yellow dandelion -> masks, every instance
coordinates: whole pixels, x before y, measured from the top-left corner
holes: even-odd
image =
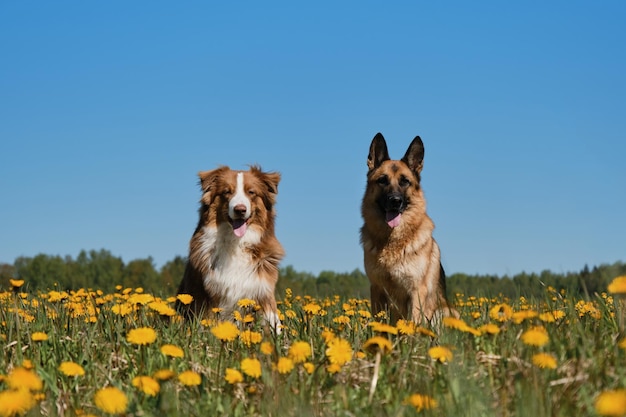
[[[291,372],[294,368],[294,361],[291,359],[287,357],[280,357],[276,365],[276,367],[277,371],[281,374],[287,374]]]
[[[619,417],[626,415],[626,390],[624,389],[605,391],[599,394],[595,401],[595,409],[598,414],[602,416]]]
[[[491,323],[487,323],[487,324],[480,326],[478,329],[481,333],[494,335],[499,333],[500,331],[500,327],[495,324]]]
[[[314,364],[310,362],[304,362],[302,366],[308,374],[312,374],[314,372],[315,368]]]
[[[409,405],[415,408],[417,412],[421,412],[422,410],[426,410],[433,409],[437,407],[437,403],[435,399],[427,395],[417,394],[413,394],[404,400],[404,404]]]
[[[375,351],[373,352],[379,351],[384,354],[389,353],[392,349],[392,344],[390,340],[385,337],[379,336],[374,336],[367,340],[363,345],[363,350]]]
[[[547,331],[544,327],[540,326],[535,326],[537,327],[532,327],[527,330],[521,335],[521,339],[523,343],[527,345],[540,347],[543,346],[549,342],[549,337]]]
[[[151,396],[157,396],[160,390],[160,386],[157,380],[149,376],[138,376],[132,379],[132,385],[140,390],[145,394]]]
[[[129,331],[126,338],[129,343],[140,345],[147,345],[156,341],[157,335],[154,329],[147,327],[143,327],[141,328],[133,329]]]
[[[59,365],[58,370],[63,374],[70,377],[83,376],[85,372],[82,366],[74,362],[69,361],[65,361]]]
[[[241,369],[244,374],[249,376],[253,378],[259,378],[262,372],[261,365],[260,361],[258,359],[250,358],[246,358],[241,361]]]
[[[268,342],[262,342],[260,346],[260,351],[265,355],[269,355],[273,353],[274,349],[272,343]]]
[[[508,321],[513,315],[513,309],[509,305],[505,303],[501,303],[496,305],[497,306],[492,307],[489,313],[491,319],[497,321],[501,322]]]
[[[178,378],[179,382],[186,386],[196,386],[201,384],[201,375],[193,371],[189,370],[185,371],[178,375]]]
[[[26,359],[22,362],[21,366],[26,369],[29,370],[30,370],[34,369],[34,365],[31,360],[27,359]]]
[[[538,316],[538,312],[531,310],[523,310],[521,311],[513,312],[510,318],[516,324],[521,324],[523,321],[534,318]],[[505,320],[501,320],[499,321],[503,321]]]
[[[350,323],[351,321],[350,317],[349,317],[346,315],[341,315],[339,316],[334,318],[333,321],[334,323],[339,324],[346,325]]]
[[[303,309],[307,314],[312,315],[316,315],[320,312],[321,308],[321,306],[315,303],[309,303],[305,305],[304,304]]]
[[[189,294],[178,294],[176,297],[176,299],[180,302],[185,305],[189,305],[193,300],[193,296]]]
[[[36,402],[34,396],[27,390],[17,389],[19,390],[8,390],[0,392],[0,416],[4,416],[11,417],[26,414],[29,410],[35,406]]]
[[[341,365],[334,363],[332,363],[326,367],[327,372],[331,374],[334,374],[340,372],[341,369]]]
[[[216,337],[224,342],[231,342],[235,340],[239,335],[239,331],[236,325],[229,321],[224,321],[226,322],[221,322],[211,328],[211,333]]]
[[[155,301],[150,303],[149,302],[148,306],[150,309],[155,311],[161,315],[165,316],[172,317],[176,315],[176,310],[166,303],[167,302],[161,301]]]
[[[225,371],[225,377],[224,377],[227,382],[232,385],[243,382],[243,376],[239,370],[232,368],[227,368]]]
[[[41,391],[43,388],[43,383],[40,377],[36,373],[32,371],[22,367],[18,367],[13,369],[5,379],[5,383],[12,389],[23,389],[31,391]]]
[[[334,338],[328,342],[328,347],[325,352],[331,364],[335,364],[341,366],[350,361],[353,355],[353,351],[349,342],[343,339],[339,338]]]
[[[248,330],[247,330],[240,333],[239,338],[246,346],[250,346],[254,344],[260,344],[263,338],[263,335],[259,332]]]
[[[621,339],[618,343],[618,347],[621,349],[626,349],[626,338]]]
[[[418,333],[422,335],[428,336],[434,339],[435,338],[438,336],[431,330],[420,326],[417,326],[415,330],[416,330],[416,333]]]
[[[292,344],[289,349],[288,353],[288,357],[292,359],[296,364],[305,362],[310,356],[311,358],[312,352],[311,347],[309,343],[304,341],[297,341]]]
[[[453,357],[453,353],[449,348],[442,346],[436,346],[429,349],[428,352],[429,356],[434,360],[443,363],[451,361]]]
[[[32,341],[37,342],[44,341],[48,340],[48,336],[46,333],[42,332],[34,332],[31,336]]]
[[[120,414],[126,411],[128,403],[128,398],[121,390],[115,387],[108,387],[98,390],[95,394],[94,399],[94,403],[97,408],[106,413],[113,414]]]
[[[15,289],[22,287],[25,281],[24,280],[10,279],[9,278],[9,282],[11,286]]]
[[[553,354],[541,352],[533,355],[532,359],[532,363],[540,368],[556,369],[557,365],[557,361]]]
[[[134,306],[130,304],[126,303],[121,303],[123,304],[117,304],[111,307],[111,311],[115,314],[119,315],[123,317],[133,312],[134,310]]]
[[[176,358],[180,358],[184,357],[184,351],[179,347],[174,345],[168,344],[164,344],[160,349],[161,353],[167,356]]]
[[[369,325],[372,329],[374,331],[383,333],[394,334],[394,335],[398,333],[398,331],[397,327],[389,325],[389,324],[378,322],[373,322],[369,323]]]
[[[614,294],[622,294],[626,293],[626,275],[622,276],[621,276],[614,278],[612,282],[608,285],[607,289],[609,293]]]
[[[324,329],[321,334],[322,337],[325,342],[328,343],[336,337],[336,336],[333,331],[332,331],[328,329]]]
[[[245,299],[240,299],[237,303],[237,305],[241,308],[255,307],[257,304],[258,303],[254,300],[250,299],[243,298]]]
[[[443,317],[442,322],[445,327],[459,330],[462,328],[467,326],[467,325],[464,320],[454,317]]]
[[[399,333],[405,335],[412,335],[416,333],[416,325],[413,321],[400,319],[396,322],[396,327]]]
[[[167,369],[160,369],[162,370],[158,370],[153,374],[153,378],[159,381],[165,381],[170,379],[174,377],[175,376],[175,372],[171,370]]]

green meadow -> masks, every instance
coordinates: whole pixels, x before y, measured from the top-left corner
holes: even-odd
[[[530,298],[484,297],[477,294],[457,294],[453,297],[462,318],[445,320],[437,329],[406,322],[390,323],[385,314],[373,318],[367,298],[294,296],[289,288],[278,296],[283,328],[279,335],[265,330],[256,305],[251,300],[241,300],[234,318],[184,321],[174,311],[175,297],[160,297],[138,288],[117,287],[113,292],[93,290],[23,292],[24,281],[11,280],[12,287],[0,292],[0,341],[3,353],[0,357],[0,416],[332,416],[571,416],[622,415],[626,414],[626,342],[624,338],[624,302],[621,295],[626,289],[626,277],[617,277],[607,291],[584,299],[547,286],[541,296]]]

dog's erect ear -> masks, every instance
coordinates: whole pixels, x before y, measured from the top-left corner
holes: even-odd
[[[424,148],[423,143],[420,137],[416,136],[411,143],[408,148],[402,160],[404,162],[408,165],[411,170],[418,174],[420,173],[423,167],[424,152]]]
[[[371,143],[367,163],[368,169],[371,170],[376,168],[382,164],[385,161],[390,159],[385,139],[381,133],[377,133],[373,139]]]
[[[264,173],[264,179],[265,183],[268,188],[269,192],[273,194],[277,194],[278,192],[278,185],[282,176],[279,173],[275,172],[271,172],[269,173]]]

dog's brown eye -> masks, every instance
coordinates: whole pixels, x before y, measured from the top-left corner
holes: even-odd
[[[382,186],[386,186],[389,184],[389,180],[387,176],[382,176],[378,178],[376,182],[380,185]]]
[[[410,180],[405,177],[401,177],[399,181],[400,186],[405,187],[406,187],[410,185]]]
[[[248,189],[248,193],[250,196],[254,196],[256,195],[256,191],[251,189],[249,191]]]

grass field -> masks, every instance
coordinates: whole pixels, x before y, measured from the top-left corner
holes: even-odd
[[[0,415],[89,416],[119,415],[134,416],[448,416],[573,416],[624,415],[626,411],[626,343],[623,332],[623,303],[618,294],[601,294],[590,300],[580,300],[547,287],[543,299],[508,299],[457,294],[455,299],[462,319],[448,319],[440,329],[422,328],[406,322],[389,323],[385,316],[372,317],[367,299],[293,297],[289,290],[278,299],[284,328],[280,336],[264,331],[253,302],[241,300],[236,326],[220,321],[183,322],[174,314],[174,297],[163,299],[138,289],[122,288],[111,294],[85,289],[69,292],[56,291],[34,294],[22,292],[24,282],[12,281],[13,288],[0,293],[0,342],[2,346],[0,386]]]

